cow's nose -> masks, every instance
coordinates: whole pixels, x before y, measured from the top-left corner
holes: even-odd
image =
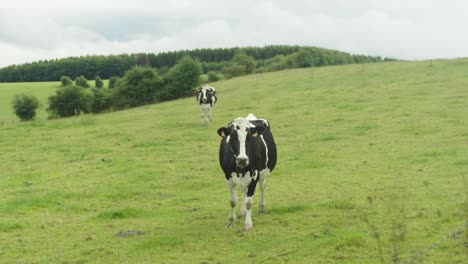
[[[246,167],[248,164],[248,158],[246,157],[238,157],[236,160],[238,166],[241,167]]]
[[[208,100],[205,98],[203,98],[202,101],[205,102]]]

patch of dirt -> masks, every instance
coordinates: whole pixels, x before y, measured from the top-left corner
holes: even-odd
[[[138,230],[129,230],[127,231],[122,231],[116,234],[117,237],[126,237],[138,235],[143,235],[146,233]]]

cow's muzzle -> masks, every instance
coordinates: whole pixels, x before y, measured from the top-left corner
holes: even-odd
[[[249,159],[246,157],[237,157],[236,160],[236,164],[239,168],[243,168],[247,167],[249,163]]]

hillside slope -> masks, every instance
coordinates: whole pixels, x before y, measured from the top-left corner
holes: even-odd
[[[468,114],[468,60],[425,62],[406,62],[341,66],[294,70],[242,77],[214,83],[220,97],[213,113],[214,121],[210,127],[199,126],[199,111],[194,97],[117,112],[58,120],[29,122],[0,128],[1,158],[4,164],[0,176],[0,258],[6,262],[33,263],[282,263],[374,263],[404,260],[443,238],[462,225],[467,218],[467,189],[462,177],[468,182]],[[267,214],[258,215],[256,198],[253,217],[254,230],[248,233],[243,231],[242,219],[233,229],[223,227],[229,212],[228,195],[218,161],[219,138],[215,132],[234,118],[252,113],[270,121],[278,149],[278,166],[268,180],[266,194]],[[417,259],[424,263],[464,263],[466,256],[467,233],[446,240]]]

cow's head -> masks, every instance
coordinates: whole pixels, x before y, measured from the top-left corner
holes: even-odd
[[[215,94],[216,92],[214,87],[208,86],[204,86],[199,88],[199,93],[198,97],[199,102],[204,103],[212,102],[212,98]]]
[[[236,162],[236,166],[240,168],[244,168],[249,165],[250,147],[251,146],[250,142],[264,131],[264,126],[255,126],[243,118],[238,118],[230,123],[228,127],[223,127],[219,128],[217,132],[221,137],[225,138],[229,149],[234,157]]]

